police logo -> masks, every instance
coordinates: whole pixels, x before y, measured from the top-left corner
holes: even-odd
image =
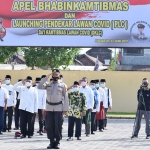
[[[135,23],[134,23],[131,28],[130,31],[131,38],[134,42],[139,43],[146,43],[150,41],[150,26],[147,22],[143,21],[139,21]]]

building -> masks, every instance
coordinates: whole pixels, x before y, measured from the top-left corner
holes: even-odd
[[[77,60],[83,64],[85,66],[95,66],[95,63],[97,58],[95,58],[86,54],[82,54],[84,55],[79,55],[77,58]],[[103,63],[99,61],[99,66],[103,66]]]
[[[108,48],[91,48],[90,50],[86,52],[86,54],[95,58],[97,58],[98,55],[99,61],[103,63],[103,65],[109,65],[109,63],[112,58],[112,50]]]
[[[141,71],[150,71],[150,49],[138,48],[123,48],[119,53],[119,57],[118,57],[119,59],[118,60],[120,65],[118,66],[117,66],[116,70],[124,70]]]

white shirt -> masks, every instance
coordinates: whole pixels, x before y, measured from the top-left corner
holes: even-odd
[[[0,90],[0,106],[3,107],[5,106],[5,100],[9,98],[8,92],[5,88],[1,87]]]
[[[9,96],[7,104],[7,107],[15,106],[16,104],[16,92],[13,88],[13,85],[9,84],[11,85],[2,84],[2,87],[5,88],[8,92]]]
[[[100,94],[98,90],[96,89],[97,90],[98,98],[98,102],[95,109],[92,110],[92,112],[99,112],[100,110]]]
[[[46,96],[47,98],[46,90],[41,90],[36,87],[35,87],[38,93],[38,109],[46,109]]]
[[[22,81],[19,82],[14,85],[14,90],[15,90],[20,93],[20,102],[19,109],[28,111],[29,112],[33,113],[38,111],[38,93],[36,89],[34,88],[36,87],[30,87],[29,90],[26,86],[22,86]]]
[[[92,90],[89,86],[84,87],[86,88],[80,87],[80,93],[83,93],[85,95],[87,104],[87,109],[93,109],[94,105],[94,94]]]
[[[108,88],[106,87],[104,88],[103,88],[105,92],[106,98],[105,102],[105,106],[103,107],[108,108]],[[112,108],[112,99],[111,90],[109,88],[109,99],[110,105]]]
[[[107,100],[106,97],[105,90],[102,88],[100,86],[98,90],[100,98],[100,103],[102,100],[104,108],[106,108],[108,104],[106,101]],[[99,107],[100,107],[100,106],[99,105]]]

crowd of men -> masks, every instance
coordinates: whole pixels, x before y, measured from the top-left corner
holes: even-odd
[[[90,81],[84,76],[80,81],[74,81],[72,85],[68,87],[63,81],[63,77],[58,69],[54,69],[51,74],[47,75],[42,75],[42,77],[38,77],[33,81],[31,76],[26,77],[26,79],[19,79],[15,85],[11,85],[11,75],[6,75],[4,80],[0,80],[0,135],[7,131],[11,133],[12,127],[11,129],[12,124],[13,112],[14,109],[15,121],[15,126],[14,130],[20,130],[19,138],[26,138],[27,135],[29,139],[32,138],[34,134],[34,126],[36,115],[38,113],[39,127],[38,135],[43,135],[43,133],[47,133],[47,136],[50,141],[50,143],[47,149],[59,149],[60,140],[62,139],[62,126],[64,118],[64,115],[68,116],[68,137],[67,141],[73,140],[73,136],[74,126],[75,124],[76,131],[75,136],[77,140],[81,140],[81,134],[82,124],[85,124],[85,133],[88,138],[91,134],[95,134],[95,131],[99,130],[101,132],[105,131],[107,124],[107,110],[112,108],[112,103],[111,90],[106,87],[106,79],[94,79]],[[50,75],[52,78],[49,79]],[[5,84],[2,83],[5,81]],[[8,123],[6,122],[8,119]]]

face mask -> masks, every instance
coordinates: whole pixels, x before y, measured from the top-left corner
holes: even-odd
[[[88,84],[84,81],[82,81],[81,84],[82,86],[86,86]]]
[[[59,78],[57,77],[52,77],[53,79],[53,81],[58,81]]]
[[[103,89],[105,86],[105,84],[100,84],[100,85]]]
[[[79,90],[79,88],[73,88],[74,93],[75,92],[78,92]]]
[[[93,89],[96,87],[94,85],[90,85],[90,88]]]
[[[27,82],[25,83],[26,87],[30,87],[31,85],[31,83],[29,82]]]
[[[99,84],[95,84],[96,88],[100,87],[99,86]]]
[[[7,84],[10,84],[10,80],[5,80],[6,85]]]

